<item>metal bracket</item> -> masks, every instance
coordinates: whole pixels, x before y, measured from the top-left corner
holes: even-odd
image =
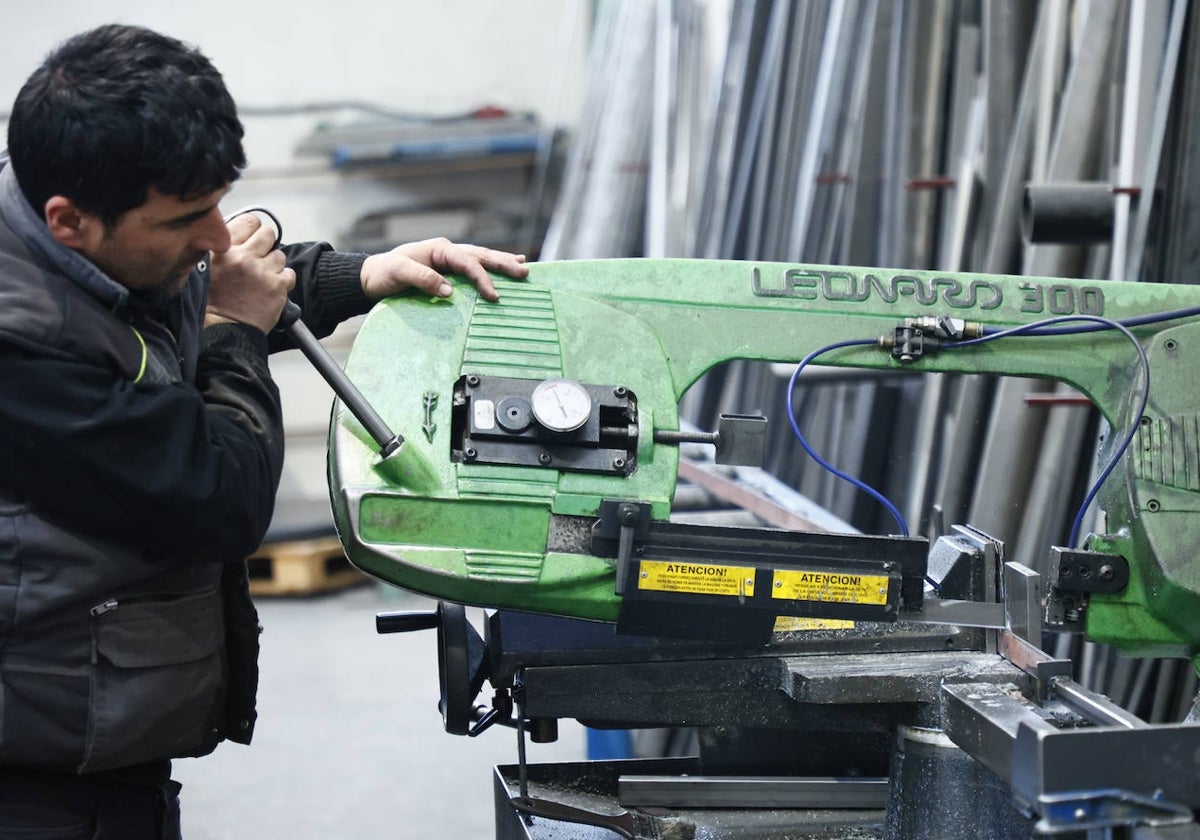
[[[629,564],[634,551],[634,542],[636,538],[645,534],[651,521],[651,504],[643,502],[625,502],[614,500],[603,500],[598,513],[598,518],[593,528],[593,539],[617,539],[617,552],[615,593],[621,596],[624,592]]]
[[[764,462],[768,418],[759,415],[721,414],[718,420],[715,460],[716,464],[761,467]]]
[[[942,685],[944,728],[951,740],[1010,785],[1018,805],[1039,815],[1038,834],[1077,833],[1093,828],[1189,824],[1200,797],[1194,756],[1200,748],[1200,727],[1186,724],[1149,724],[1131,717],[1102,697],[1064,680],[1054,681],[1058,697],[1082,718],[1080,725],[1065,727],[1020,693],[1016,685],[969,683]]]
[[[1070,678],[1073,673],[1073,664],[1070,660],[1053,658],[1041,649],[1022,637],[1008,631],[1003,631],[998,634],[998,651],[1002,657],[1027,674],[1035,679],[1035,695],[1039,702],[1045,702],[1050,695],[1055,678]]]
[[[1042,816],[1034,828],[1040,834],[1053,835],[1119,827],[1185,825],[1192,823],[1192,810],[1186,806],[1117,789],[1039,796],[1039,809]]]
[[[1054,546],[1051,550],[1051,560],[1048,577],[1053,590],[1090,593],[1117,594],[1124,590],[1128,584],[1130,574],[1128,561],[1121,555],[1097,552],[1076,550]]]
[[[1037,646],[1041,646],[1042,622],[1041,599],[1041,576],[1036,572],[1021,564],[1013,562],[1005,562],[1003,568],[1003,602],[1005,606],[1007,624],[1011,632]]]
[[[1080,633],[1086,629],[1085,621],[1090,595],[1094,593],[1118,594],[1128,586],[1129,574],[1129,563],[1122,555],[1052,547],[1047,573],[1049,583],[1044,612],[1045,622],[1058,631]]]
[[[1072,677],[1072,666],[1071,660],[1056,660],[1041,649],[1042,638],[1041,575],[1018,562],[1005,562],[1003,569],[1003,594],[1008,630],[999,633],[998,644],[1000,654],[1019,668],[1035,678],[1036,697],[1043,703],[1049,694],[1054,677]]]

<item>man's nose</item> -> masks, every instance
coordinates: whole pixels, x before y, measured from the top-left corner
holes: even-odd
[[[195,233],[192,244],[197,251],[210,251],[218,254],[223,253],[231,247],[231,237],[227,226],[218,208],[214,207],[210,212],[197,222]]]

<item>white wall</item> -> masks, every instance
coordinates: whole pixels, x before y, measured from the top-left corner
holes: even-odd
[[[537,113],[546,126],[573,126],[582,100],[591,0],[439,0],[435,4],[426,0],[211,0],[183,3],[142,0],[3,0],[0,13],[0,116],[8,111],[24,79],[56,44],[78,32],[109,21],[146,25],[200,47],[221,71],[231,92],[243,110],[352,100],[366,102],[389,110],[442,116],[463,113],[484,105]],[[335,242],[349,213],[357,214],[396,199],[365,180],[315,175],[311,166],[294,171],[292,149],[320,121],[357,116],[347,111],[296,117],[245,116],[248,170],[227,201],[229,209],[241,203],[269,203],[285,220],[289,240],[324,238]]]
[[[577,103],[590,5],[589,0],[437,0],[281,0],[178,2],[152,0],[4,0],[0,28],[0,111],[6,111],[24,79],[56,43],[80,31],[109,21],[147,25],[200,47],[223,73],[235,98],[245,106],[289,104],[331,99],[366,99],[394,109],[442,114],[453,113],[487,103],[548,113],[565,89],[567,99]],[[573,41],[575,49],[558,48]]]

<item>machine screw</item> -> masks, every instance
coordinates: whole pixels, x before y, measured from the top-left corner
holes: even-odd
[[[463,453],[465,459],[470,460],[475,459],[477,455],[477,451],[472,448],[467,448]]]
[[[1114,576],[1114,568],[1110,565],[1106,564],[1099,567],[1098,574],[1099,578],[1103,580],[1111,580]]]
[[[466,379],[467,386],[474,387],[479,386],[480,380],[479,376],[475,375],[468,375]]]
[[[552,460],[551,454],[545,452],[539,453],[538,460],[540,464],[546,465],[550,464]]]
[[[648,572],[644,571],[640,573],[640,577],[644,579],[649,577]]]
[[[621,398],[625,396],[627,392],[626,388],[622,386],[618,386],[614,388],[614,395],[619,398]]]
[[[625,459],[618,457],[613,459],[612,466],[616,469],[623,469],[625,466]]]
[[[778,580],[777,580],[775,581],[774,582],[774,587],[777,588],[782,588],[782,581]]]

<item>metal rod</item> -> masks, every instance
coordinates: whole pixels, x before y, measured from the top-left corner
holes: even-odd
[[[726,259],[734,257],[734,245],[741,229],[754,160],[760,152],[759,146],[769,94],[773,91],[783,48],[788,6],[782,3],[774,5],[771,9],[761,65],[745,122],[746,135],[743,139],[740,157],[734,166],[730,203],[725,212],[719,232],[719,256]]]
[[[1101,725],[1118,726],[1128,729],[1147,728],[1149,724],[1117,705],[1106,697],[1087,690],[1073,680],[1060,677],[1052,680],[1053,690],[1058,699],[1065,703],[1093,722]]]
[[[392,431],[300,318],[300,308],[290,300],[280,323],[289,336],[331,387],[337,396],[360,422],[378,445],[380,456],[385,458],[397,449],[403,442],[403,438]]]
[[[715,444],[719,441],[717,433],[691,432],[668,430],[655,430],[653,434],[654,441],[661,444],[700,443]]]
[[[514,676],[512,696],[514,700],[516,712],[516,725],[518,756],[518,787],[520,798],[528,798],[528,770],[526,748],[526,723],[522,672],[518,671]],[[522,814],[522,819],[527,825],[532,824],[532,817],[528,814]]]
[[[1124,185],[1133,183],[1136,156],[1143,123],[1140,98],[1143,81],[1144,59],[1143,40],[1145,36],[1147,10],[1144,2],[1133,2],[1129,8],[1123,97],[1116,164],[1116,183]],[[1113,196],[1111,251],[1109,279],[1125,280],[1126,257],[1129,240],[1129,224],[1132,207],[1132,196],[1123,193]]]
[[[629,775],[618,778],[619,802],[623,807],[721,808],[822,809],[883,809],[887,807],[889,794],[888,778],[781,777],[751,776],[689,776]]]
[[[1140,199],[1134,211],[1131,227],[1131,236],[1126,256],[1127,261],[1124,279],[1138,280],[1148,234],[1154,191],[1165,138],[1166,127],[1175,88],[1176,73],[1183,31],[1188,9],[1188,3],[1177,0],[1173,5],[1167,47],[1161,65],[1151,136],[1143,167]]]
[[[829,112],[829,99],[836,70],[837,48],[845,20],[846,5],[844,0],[834,0],[830,9],[816,85],[816,90],[810,114],[810,129],[804,143],[804,150],[795,185],[796,194],[795,213],[787,240],[787,258],[792,259],[800,258],[806,242],[813,201],[813,195],[818,158]]]

